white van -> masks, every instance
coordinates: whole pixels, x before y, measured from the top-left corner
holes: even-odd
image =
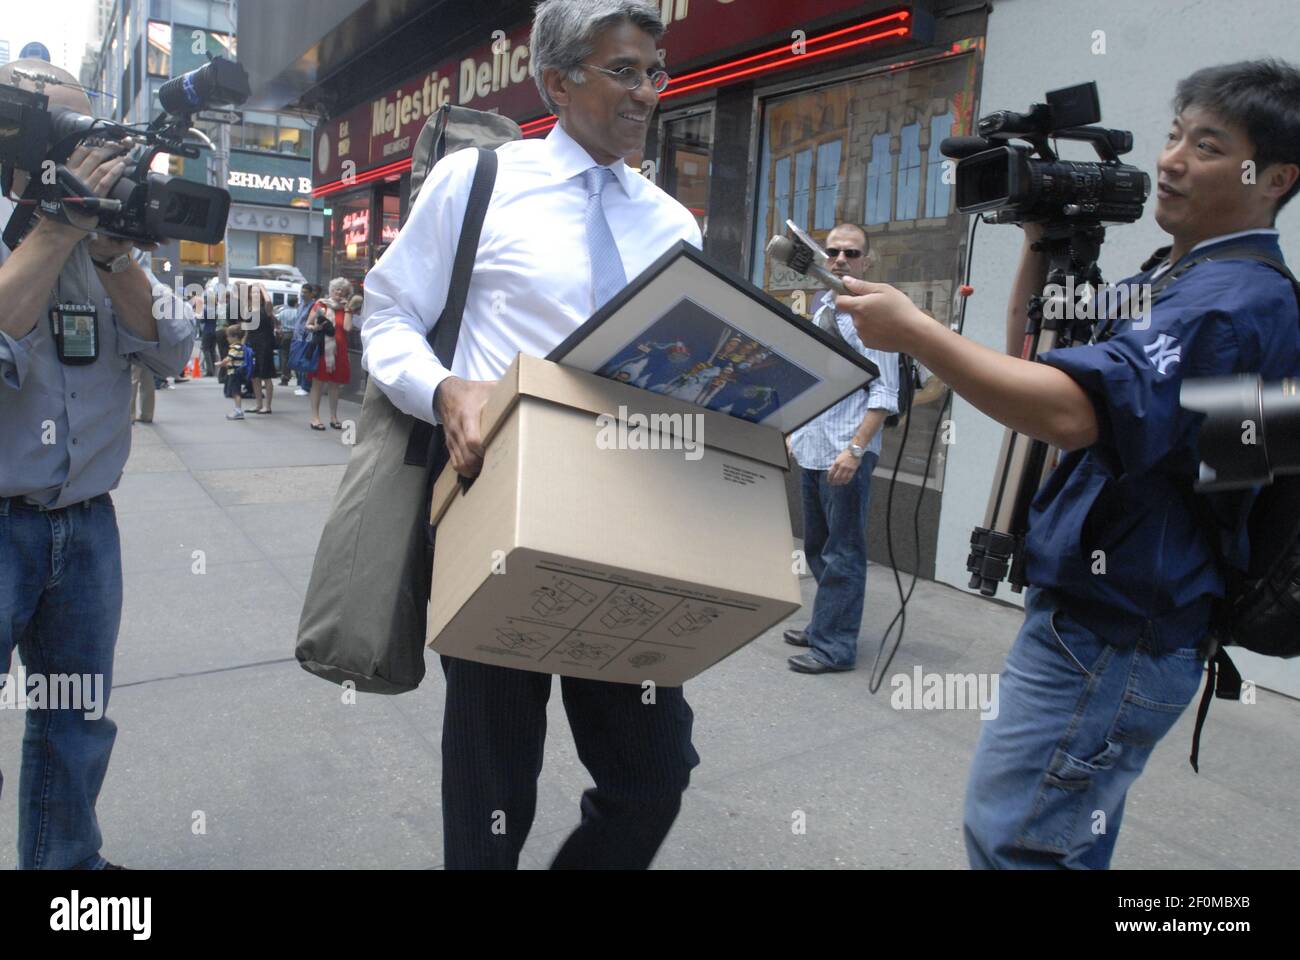
[[[293,282],[285,280],[268,280],[258,276],[230,276],[231,287],[260,285],[266,289],[271,296],[273,309],[277,314],[283,306],[294,308],[298,306],[302,282]],[[220,284],[219,278],[214,277],[205,284],[205,299],[210,299],[215,296]]]

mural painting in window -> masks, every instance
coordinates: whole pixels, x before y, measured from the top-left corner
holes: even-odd
[[[943,59],[877,73],[764,101],[751,280],[789,305],[812,305],[823,292],[798,274],[767,262],[761,255],[768,237],[783,230],[787,216],[822,242],[837,222],[858,222],[865,226],[874,263],[868,278],[895,284],[941,323],[955,320],[955,294],[965,251],[967,220],[952,208],[951,175],[937,146],[942,139],[971,130],[979,40],[957,44]],[[916,406],[900,472],[920,478],[946,391],[935,382]],[[901,426],[886,429],[879,469],[892,471],[902,434]],[[945,449],[937,443],[929,481],[941,486]]]

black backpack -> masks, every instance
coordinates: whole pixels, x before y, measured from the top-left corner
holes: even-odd
[[[1300,656],[1300,476],[1280,476],[1259,493],[1246,520],[1250,545],[1249,568],[1242,574],[1224,556],[1218,523],[1205,498],[1186,487],[1189,501],[1215,554],[1226,584],[1226,595],[1214,608],[1208,639],[1209,678],[1198,709],[1190,763],[1198,771],[1199,739],[1212,697],[1239,700],[1243,680],[1224,648],[1233,645],[1266,656],[1289,658]],[[1224,247],[1180,265],[1152,283],[1152,303],[1174,281],[1203,261],[1252,259],[1278,271],[1290,281],[1300,310],[1300,283],[1283,263],[1248,245]]]

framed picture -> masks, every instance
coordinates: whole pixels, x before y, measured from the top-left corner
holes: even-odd
[[[877,367],[838,338],[815,326],[743,279],[706,261],[694,247],[683,241],[673,246],[548,355],[547,359],[789,433],[880,375]]]

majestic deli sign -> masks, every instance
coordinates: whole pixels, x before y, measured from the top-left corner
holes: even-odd
[[[529,23],[510,31],[494,30],[482,46],[414,77],[382,97],[359,106],[322,125],[317,134],[314,179],[317,186],[335,182],[350,174],[357,175],[409,157],[425,120],[446,102],[499,113],[521,122],[547,113],[535,86],[529,41]],[[660,0],[661,14],[668,28],[661,53],[670,73],[717,62],[766,40],[789,34],[794,41],[807,26],[853,12],[865,19],[871,10],[859,0],[803,0],[795,5],[786,0]]]

